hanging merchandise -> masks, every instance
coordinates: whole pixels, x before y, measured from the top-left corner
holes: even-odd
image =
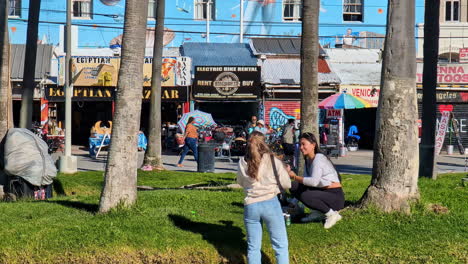
[[[455,136],[457,140],[458,150],[459,148],[459,153],[463,155],[465,152],[465,150],[462,143],[460,133],[459,127],[459,123],[458,120],[456,120],[454,115],[452,111],[451,116],[452,128],[453,128]]]

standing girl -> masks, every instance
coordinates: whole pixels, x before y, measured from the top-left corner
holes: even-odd
[[[289,189],[291,185],[287,170],[282,162],[273,155],[265,141],[265,135],[257,131],[253,131],[250,135],[248,142],[247,151],[245,157],[240,159],[237,177],[237,182],[243,187],[245,192],[244,207],[244,222],[246,227],[248,248],[247,257],[249,264],[261,264],[262,223],[265,223],[270,235],[270,239],[276,256],[277,263],[282,264],[289,263],[288,242],[284,218],[282,210],[277,195],[280,193],[279,184],[285,189]],[[279,183],[275,176],[274,167],[276,167],[279,178]]]

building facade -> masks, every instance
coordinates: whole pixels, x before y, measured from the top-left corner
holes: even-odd
[[[244,43],[251,37],[274,37],[278,36],[291,37],[301,35],[301,0],[239,0],[235,1],[217,0],[172,0],[166,2],[166,18],[165,25],[167,29],[166,45],[177,47],[186,42],[239,42],[241,28],[240,23],[242,16],[243,20]],[[320,42],[323,46],[350,45],[366,48],[381,48],[385,31],[387,8],[387,0],[330,0],[321,2],[319,31]],[[77,26],[76,43],[77,48],[96,48],[109,47],[122,32],[125,9],[125,0],[73,0],[73,24]],[[60,0],[42,1],[39,30],[39,38],[41,42],[56,45],[60,42],[61,34],[60,26],[65,24],[66,1]],[[10,5],[9,27],[12,44],[24,44],[26,40],[27,22],[29,1],[24,0],[8,0]],[[150,0],[148,11],[148,27],[155,27],[155,0]],[[424,0],[416,0],[416,23],[423,23]],[[243,15],[240,7],[243,2]]]

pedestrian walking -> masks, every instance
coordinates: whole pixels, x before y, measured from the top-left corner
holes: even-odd
[[[237,181],[244,189],[245,194],[244,205],[244,221],[247,232],[247,241],[248,245],[247,258],[249,264],[261,264],[262,224],[264,222],[270,234],[270,238],[275,254],[277,263],[282,264],[289,263],[288,242],[285,222],[282,209],[277,196],[280,192],[279,184],[284,189],[288,189],[292,186],[288,173],[283,163],[273,155],[265,141],[265,135],[257,131],[253,131],[250,136],[245,157],[240,159],[237,175]],[[280,182],[278,182],[275,175],[275,168]]]
[[[198,130],[194,123],[195,120],[194,117],[189,117],[186,128],[185,129],[185,135],[184,133],[185,141],[184,139],[185,144],[179,161],[177,165],[179,167],[183,167],[182,163],[184,160],[189,150],[192,150],[195,161],[199,162],[198,161],[198,152],[197,148],[198,134]]]
[[[330,228],[343,217],[339,214],[339,210],[343,209],[345,200],[341,182],[341,177],[328,157],[321,153],[318,143],[315,137],[312,133],[303,133],[300,137],[300,149],[305,159],[305,167],[304,176],[298,176],[288,167],[288,172],[290,176],[294,181],[290,190],[293,195],[305,205],[311,209],[311,213],[300,220],[303,222],[317,221],[326,217],[324,228]]]

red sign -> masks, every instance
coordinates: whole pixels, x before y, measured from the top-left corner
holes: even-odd
[[[468,83],[468,65],[462,64],[453,64],[449,66],[437,66],[437,82],[440,83]],[[417,82],[422,84],[423,74],[423,65],[418,63],[417,72]]]
[[[326,112],[326,118],[329,119],[337,119],[341,118],[342,114],[341,115],[342,111],[341,109],[328,109]]]
[[[468,62],[468,48],[460,48],[459,51],[459,58],[460,62]]]

